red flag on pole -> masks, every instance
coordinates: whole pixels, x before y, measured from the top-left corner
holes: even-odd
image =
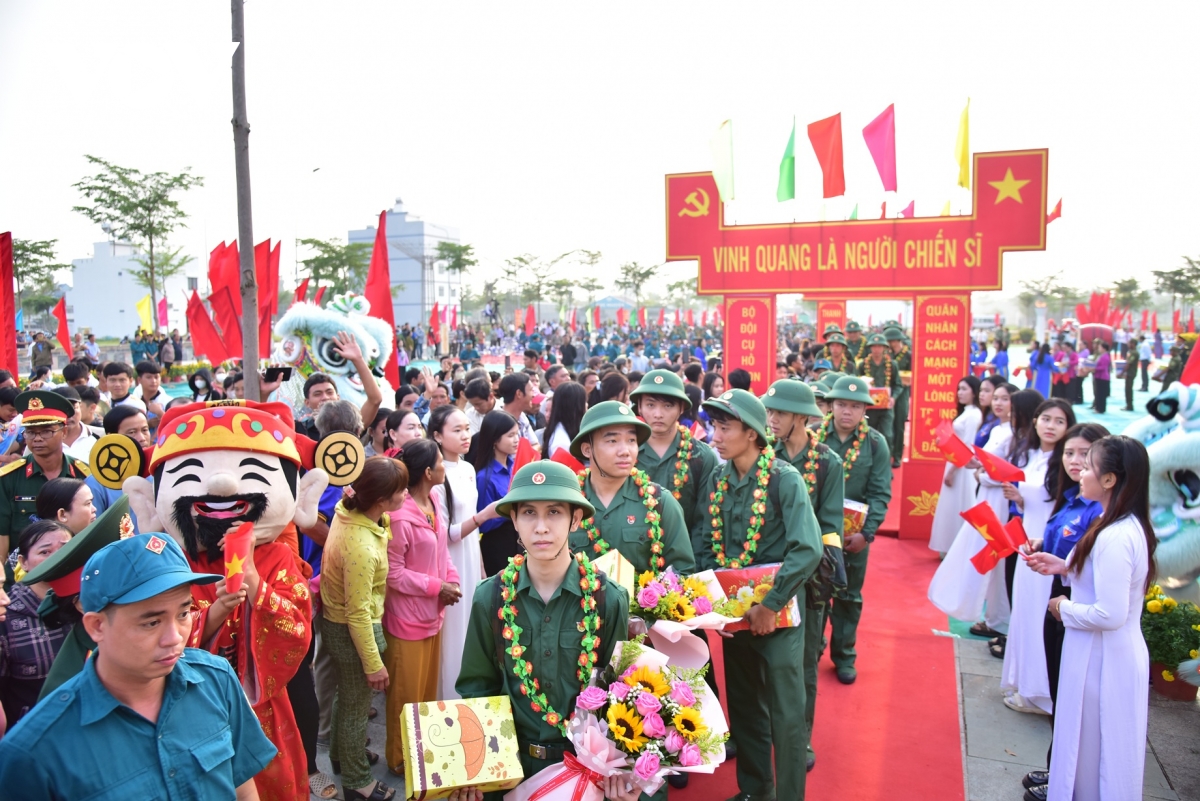
[[[203,355],[213,364],[218,364],[228,359],[228,354],[218,332],[201,300],[197,291],[193,290],[187,304],[186,317],[192,340],[194,352],[198,355]]]
[[[675,311],[674,325],[677,327],[681,325],[681,314],[679,309],[677,308]]]
[[[645,307],[641,307],[638,312],[638,325],[643,329],[647,327],[647,313]]]
[[[570,317],[570,327],[573,333],[577,330],[577,308],[572,307]]]
[[[845,181],[843,167],[843,150],[840,113],[807,125],[808,135],[823,174],[823,197],[828,198],[845,194]]]
[[[994,316],[994,326],[999,328],[1000,324],[1000,315],[1001,314],[997,313]]]
[[[703,309],[701,317],[701,327],[707,327],[708,323],[708,311]]]
[[[259,358],[269,358],[271,343],[271,315],[272,301],[271,251],[270,238],[255,245],[254,252],[255,257],[256,279],[258,287],[258,330]]]
[[[1057,203],[1052,211],[1047,215],[1046,222],[1047,225],[1060,217],[1062,212],[1062,200],[1060,199]]]
[[[694,314],[693,310],[689,308],[686,313],[686,322],[688,326],[694,326]]]
[[[294,294],[294,302],[304,302],[307,298],[308,287],[310,278],[306,277],[298,286]]]
[[[323,296],[325,294],[326,288],[325,286],[321,286],[317,288],[316,294],[313,301],[315,305],[320,306],[322,302]]]
[[[550,460],[569,467],[576,475],[585,469],[584,465],[574,458],[566,448],[559,447],[551,456]]]
[[[533,304],[529,304],[526,310],[525,316],[524,327],[526,335],[532,335],[536,327],[536,316]]]
[[[1140,330],[1144,332],[1147,330],[1148,320],[1149,314],[1147,309],[1143,309]]]
[[[165,329],[169,328],[168,314],[169,308],[166,296],[159,298],[157,310],[158,325]]]
[[[1152,312],[1151,330],[1157,331],[1158,329],[1157,311]]]
[[[450,329],[457,329],[457,324],[458,306],[457,304],[451,307],[451,316]]]
[[[519,443],[517,451],[514,457],[514,461],[510,477],[510,488],[513,479],[518,471],[523,467],[540,458],[539,454],[529,441],[523,436],[519,438]]]
[[[52,310],[52,314],[58,321],[56,337],[69,357],[72,353],[69,330],[67,322],[66,303],[65,296],[62,296]]]
[[[881,214],[880,219],[886,219],[886,201],[881,202]]]
[[[897,318],[897,322],[901,325],[899,326],[903,327],[903,319],[904,315],[903,312],[899,312]]]
[[[395,342],[395,322],[386,231],[387,211],[383,210],[380,215],[367,278],[364,290],[364,298],[371,304],[367,315],[382,320],[388,324],[392,339],[391,354],[384,368],[385,377],[393,387],[400,387],[400,381],[397,348]],[[368,376],[362,376],[363,381],[368,380]]]
[[[660,307],[658,318],[658,325],[661,329],[665,324],[665,307]]]
[[[974,452],[989,477],[993,480],[999,482],[1017,482],[1026,480],[1023,471],[1007,461],[986,451],[978,446],[974,446]]]
[[[963,467],[973,459],[973,451],[954,433],[951,421],[943,419],[936,429],[936,444],[943,456],[950,462],[958,467]]]
[[[0,233],[0,363],[14,375],[18,374],[16,335],[14,281],[14,258],[11,232]]]
[[[213,309],[213,316],[221,331],[222,338],[228,358],[240,358],[243,350],[240,320],[237,315],[236,304],[233,299],[233,295],[228,286],[222,286],[219,290],[210,295],[209,302]]]
[[[1181,310],[1177,309],[1173,312],[1172,332],[1176,334],[1180,333],[1180,326]]]
[[[601,327],[602,321],[601,311],[599,306],[593,306],[593,318],[594,328],[598,329]]]
[[[436,330],[440,324],[439,305],[436,300],[431,310],[430,316],[428,324],[430,329],[436,331]]]

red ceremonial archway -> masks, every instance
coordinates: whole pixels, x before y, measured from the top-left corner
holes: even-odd
[[[729,226],[711,172],[666,175],[667,261],[697,261],[699,294],[723,294],[725,303],[724,363],[727,371],[741,367],[751,372],[753,390],[761,396],[773,379],[776,341],[775,298],[776,293],[800,293],[818,301],[818,331],[828,322],[845,323],[845,299],[903,299],[913,302],[910,457],[892,494],[901,499],[901,537],[928,538],[944,464],[933,438],[938,422],[956,416],[955,389],[969,367],[970,292],[1002,289],[1002,258],[1006,251],[1045,250],[1048,149],[974,154],[972,214],[964,216]]]

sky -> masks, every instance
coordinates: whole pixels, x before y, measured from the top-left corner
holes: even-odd
[[[629,261],[659,265],[665,253],[664,174],[712,169],[709,141],[723,119],[734,120],[736,199],[727,205],[726,219],[742,223],[845,218],[856,202],[863,217],[915,201],[917,216],[935,216],[949,199],[955,212],[969,212],[969,195],[955,185],[954,145],[959,115],[969,96],[972,151],[1050,148],[1049,204],[1063,198],[1063,216],[1049,228],[1047,251],[1007,255],[1004,291],[1017,293],[1020,280],[1061,271],[1066,283],[1087,289],[1181,265],[1183,255],[1200,256],[1196,90],[1200,68],[1193,51],[1200,9],[1196,2],[1063,4],[934,2],[778,3],[658,2],[654,3],[250,2],[244,8],[255,239],[283,240],[283,285],[290,281],[297,237],[345,238],[402,197],[410,213],[457,230],[480,256],[475,278],[497,277],[507,258],[526,253],[548,258],[579,247],[604,253],[602,279]],[[201,261],[218,242],[236,237],[228,3],[194,3],[0,0],[0,228],[25,239],[57,239],[60,261],[86,257],[105,234],[71,207],[83,201],[72,185],[89,173],[86,153],[146,171],[193,169],[206,183],[181,197],[190,220],[170,241]],[[803,126],[838,112],[843,116],[847,197],[822,200],[820,174]],[[891,102],[896,105],[899,192],[885,195],[859,131]],[[794,119],[797,125],[797,201],[775,201],[778,166]],[[670,263],[659,270],[658,286],[695,274],[689,264]]]

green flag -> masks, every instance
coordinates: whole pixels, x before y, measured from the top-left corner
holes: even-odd
[[[853,209],[850,215],[849,220],[858,220],[858,205],[856,204]]]
[[[779,179],[777,189],[777,200],[781,202],[795,197],[795,162],[794,151],[795,129],[795,120],[793,120],[793,126],[779,170]]]

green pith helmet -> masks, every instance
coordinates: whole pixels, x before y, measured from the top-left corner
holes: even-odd
[[[856,321],[852,320],[847,322],[845,329],[845,333],[861,333],[862,330],[861,325]]]
[[[854,402],[860,402],[869,406],[873,405],[874,401],[869,392],[867,383],[864,378],[855,376],[844,376],[839,378],[832,388],[825,393],[825,401],[840,400]]]
[[[827,340],[834,334],[841,335],[843,330],[836,324],[830,323],[832,324],[827,325],[823,333],[823,338]]]
[[[790,380],[780,380],[771,385],[766,394],[761,399],[763,405],[766,409],[780,411],[809,416],[820,416],[822,413],[816,405],[812,388],[801,382]]]
[[[594,514],[594,508],[581,491],[578,478],[572,470],[564,465],[546,460],[539,460],[526,465],[517,472],[508,491],[497,507],[497,513],[507,517],[514,504],[521,502],[548,501],[559,501],[583,508],[585,520]]]
[[[887,341],[900,340],[904,340],[905,336],[902,330],[897,327],[888,327],[883,333],[885,338]]]
[[[704,408],[723,412],[731,415],[756,432],[764,445],[768,440],[766,410],[761,401],[750,392],[740,389],[734,389],[725,392],[718,397],[706,400],[701,404]]]
[[[579,433],[571,443],[570,452],[577,459],[585,459],[580,446],[585,442],[589,441],[591,434],[606,427],[618,425],[631,425],[635,427],[639,446],[649,438],[651,431],[650,426],[637,417],[630,406],[622,402],[613,400],[596,404],[586,412],[581,422]]]
[[[74,536],[57,551],[24,575],[21,582],[27,585],[45,582],[51,585],[38,610],[55,608],[63,601],[69,602],[79,593],[83,568],[90,557],[102,548],[124,536],[131,536],[135,530],[129,514],[129,496],[121,495],[113,504],[84,529]]]
[[[887,347],[887,341],[883,335],[875,332],[868,337],[866,343],[868,347],[877,345]]]
[[[669,370],[661,369],[655,369],[645,374],[637,387],[630,394],[631,399],[643,395],[653,395],[667,397],[678,400],[683,404],[683,413],[687,414],[691,409],[691,402],[686,393],[683,382],[679,375]]]
[[[839,332],[835,332],[826,336],[826,344],[840,344],[844,346],[847,344],[843,334]]]
[[[884,321],[881,327],[884,329],[892,327],[900,327],[900,324],[897,320],[891,319]]]
[[[826,387],[818,382],[811,385],[811,389],[813,393],[815,401],[824,400],[825,396]]]
[[[830,370],[824,373],[820,376],[817,382],[821,389],[822,397],[836,384],[836,381],[846,375],[845,373]]]

